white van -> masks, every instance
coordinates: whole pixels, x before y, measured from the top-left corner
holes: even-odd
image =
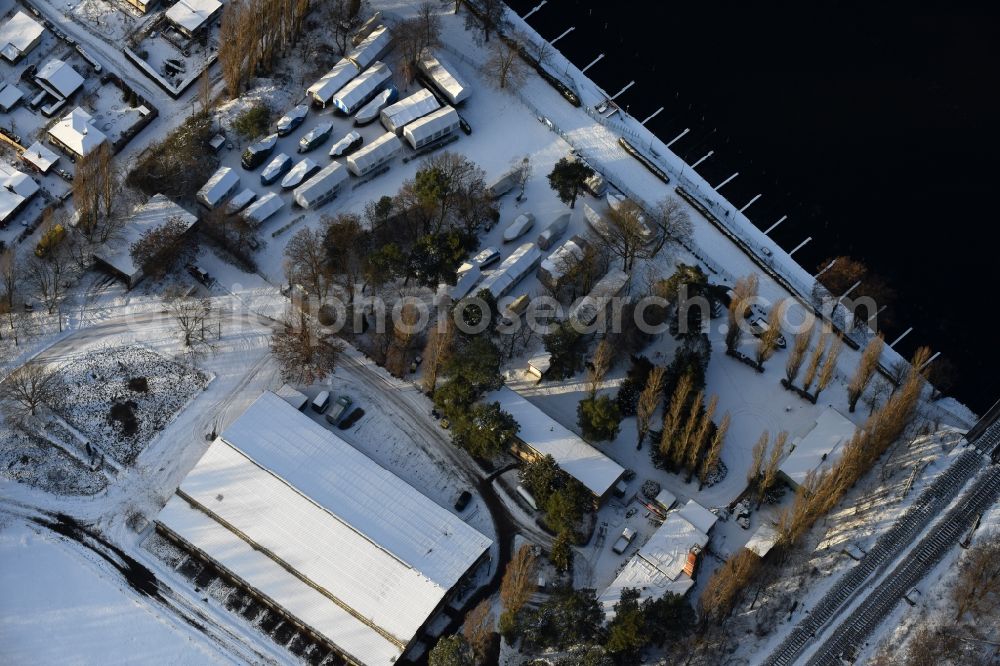
[[[316,412],[321,414],[325,412],[329,406],[330,402],[330,392],[325,390],[320,392],[312,402],[312,409]]]

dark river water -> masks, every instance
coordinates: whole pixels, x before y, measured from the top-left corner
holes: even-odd
[[[995,3],[697,2],[551,0],[527,21],[549,40],[573,25],[576,29],[555,46],[581,67],[603,52],[607,56],[587,73],[611,95],[633,79],[637,83],[616,101],[641,120],[663,105],[666,109],[646,125],[666,142],[687,127],[692,130],[672,147],[691,163],[712,149],[716,152],[697,169],[713,184],[738,171],[740,175],[721,190],[738,208],[762,193],[746,214],[763,229],[787,214],[788,218],[771,236],[787,250],[811,235],[813,239],[795,257],[813,272],[826,257],[846,254],[862,260],[888,281],[898,294],[885,330],[888,342],[911,325],[915,330],[895,347],[907,357],[917,345],[928,345],[958,366],[959,383],[952,393],[981,413],[998,398],[996,333],[983,323],[1000,317],[991,307],[998,287],[997,192],[1000,137],[1000,6]],[[508,4],[522,16],[541,0],[512,0]]]

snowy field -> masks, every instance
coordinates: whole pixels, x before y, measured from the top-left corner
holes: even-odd
[[[70,362],[59,369],[67,388],[58,409],[62,416],[92,443],[123,465],[131,464],[149,442],[195,394],[207,385],[209,378],[202,372],[172,361],[142,347],[130,346],[96,350]]]
[[[231,663],[210,642],[189,626],[163,613],[144,600],[121,579],[116,580],[93,555],[76,544],[19,520],[0,515],[0,662],[8,664],[122,664],[126,663],[199,665]]]

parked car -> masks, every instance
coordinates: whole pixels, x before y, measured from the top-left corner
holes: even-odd
[[[352,402],[351,398],[345,395],[343,395],[338,397],[326,415],[326,420],[332,425],[336,424],[345,413],[347,409],[351,406]]]
[[[468,490],[464,490],[458,497],[454,505],[455,509],[460,512],[464,510],[468,505],[472,498],[472,494]]]
[[[309,105],[298,105],[279,119],[276,124],[277,136],[282,137],[286,136],[299,127],[304,121],[308,114]]]
[[[442,418],[439,422],[441,428],[446,430],[450,428],[450,420],[447,418]]]
[[[315,412],[323,414],[329,406],[331,397],[329,391],[324,390],[320,392],[312,402],[312,408]]]
[[[338,425],[338,428],[342,430],[346,430],[352,427],[359,420],[364,416],[365,412],[362,408],[359,407],[350,412],[346,417],[342,419]]]
[[[625,528],[620,536],[612,546],[612,550],[617,554],[623,554],[636,535],[635,531],[629,528]]]

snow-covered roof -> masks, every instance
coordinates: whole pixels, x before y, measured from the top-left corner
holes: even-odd
[[[677,510],[677,513],[697,529],[703,533],[707,534],[718,520],[717,516],[710,511],[693,500],[689,500],[685,505]]]
[[[6,84],[0,83],[0,109],[9,110],[25,95],[15,84]]]
[[[0,222],[5,222],[39,189],[39,185],[30,177],[4,162],[0,162]]]
[[[466,297],[477,283],[478,283],[482,276],[481,270],[478,265],[471,265],[470,268],[460,274],[454,286],[450,289],[449,294],[452,300],[458,301]]]
[[[210,208],[213,208],[238,187],[240,182],[240,177],[232,168],[223,166],[214,173],[197,193],[197,199]]]
[[[576,237],[567,240],[542,261],[540,267],[540,276],[544,274],[546,279],[552,284],[556,284],[565,272],[584,259],[585,254],[582,240]]]
[[[320,103],[325,105],[338,91],[359,73],[359,68],[352,62],[346,58],[341,60],[329,71],[315,83],[307,89],[307,93]]]
[[[471,90],[468,84],[458,76],[455,69],[440,57],[428,52],[424,52],[417,62],[418,69],[430,78],[443,95],[453,104],[457,104],[468,98],[471,94]]]
[[[49,129],[49,135],[75,154],[82,157],[88,154],[106,140],[105,135],[92,125],[92,117],[80,107],[76,107],[67,115]]]
[[[73,69],[71,65],[61,60],[51,58],[35,75],[36,80],[51,93],[61,99],[69,98],[84,83],[84,78]]]
[[[232,561],[227,568],[363,663],[388,663],[397,659],[446,594],[479,559],[491,543],[489,539],[274,394],[266,391],[216,440],[180,485],[177,493],[220,526],[203,529],[213,532],[235,530],[295,574],[276,581],[264,576],[254,562]],[[176,525],[189,531],[186,517],[169,505],[157,519],[171,530]],[[321,593],[319,598],[305,591],[304,587]],[[223,539],[235,543],[223,534],[208,540]]]
[[[418,118],[438,109],[440,105],[432,93],[424,88],[423,88],[383,109],[380,113],[380,120],[387,131],[398,132],[402,127]]]
[[[253,190],[249,188],[245,188],[232,197],[227,204],[227,212],[234,213],[238,212],[248,205],[257,198],[257,193]]]
[[[562,470],[579,481],[596,496],[603,497],[624,473],[624,468],[547,415],[524,397],[507,387],[503,387],[487,396],[487,400],[499,402],[501,409],[509,413],[520,426],[517,438],[541,455],[551,455]]]
[[[759,526],[745,546],[749,550],[763,558],[774,546],[777,542],[778,538],[778,533],[774,526],[764,523]]]
[[[341,88],[333,97],[331,101],[335,106],[348,115],[352,113],[383,85],[391,79],[391,70],[383,63],[376,60],[371,66]]]
[[[22,153],[22,159],[31,164],[44,173],[48,171],[58,160],[59,156],[40,142],[36,141]]]
[[[590,326],[606,308],[611,299],[618,295],[628,283],[630,275],[620,270],[615,270],[610,272],[595,284],[590,293],[573,307],[569,314],[569,318],[575,325]]]
[[[183,28],[189,33],[193,33],[203,25],[216,12],[222,7],[222,3],[217,0],[178,0],[165,14],[170,21]]]
[[[408,142],[415,148],[423,141],[436,135],[440,137],[458,128],[460,124],[459,116],[456,110],[449,106],[433,112],[411,123],[404,127],[403,133]]]
[[[808,433],[794,442],[794,447],[779,467],[779,471],[796,487],[804,482],[808,474],[813,471],[820,472],[822,468],[830,466],[841,454],[843,445],[854,436],[857,427],[848,419],[832,408],[827,408],[820,415]]]
[[[482,282],[479,289],[488,289],[494,297],[498,299],[509,293],[518,282],[536,268],[541,258],[541,250],[533,243],[527,243],[520,246],[513,252],[491,273]]]
[[[399,138],[392,132],[386,132],[370,143],[346,158],[347,166],[350,171],[358,176],[362,175],[373,166],[384,163],[396,156],[402,149],[402,144]]]
[[[676,496],[667,489],[662,489],[657,495],[654,501],[658,504],[669,510],[677,500]]]
[[[9,60],[14,61],[29,51],[36,45],[44,30],[43,25],[24,12],[19,10],[0,29],[0,52]]]
[[[293,195],[296,202],[303,208],[308,208],[324,197],[332,190],[341,186],[349,177],[346,169],[340,162],[332,162],[318,172],[311,178],[294,190]]]
[[[296,409],[300,411],[304,405],[308,402],[308,398],[306,395],[287,384],[283,384],[275,393]]]
[[[268,192],[249,206],[243,213],[243,218],[248,222],[259,225],[276,213],[283,207],[284,203],[278,194],[274,192]]]
[[[134,279],[140,275],[142,268],[134,265],[129,248],[147,231],[163,224],[172,219],[180,220],[189,230],[199,219],[163,194],[156,194],[145,203],[138,207],[122,230],[121,239],[112,247],[105,246],[93,255],[129,278]]]
[[[692,578],[684,571],[691,551],[704,548],[709,539],[706,533],[698,529],[682,515],[681,510],[668,513],[663,523],[623,569],[616,579],[597,597],[607,615],[613,614],[613,606],[620,598],[624,588],[634,588],[640,591],[640,599],[657,598],[668,592],[684,595],[693,584]]]
[[[370,65],[386,52],[391,45],[392,37],[391,32],[385,26],[381,26],[372,32],[350,52],[344,57],[356,63],[359,69],[364,69]]]
[[[4,162],[0,161],[0,189],[13,193],[25,198],[29,198],[39,190],[39,186],[37,182],[27,174],[26,174]]]

